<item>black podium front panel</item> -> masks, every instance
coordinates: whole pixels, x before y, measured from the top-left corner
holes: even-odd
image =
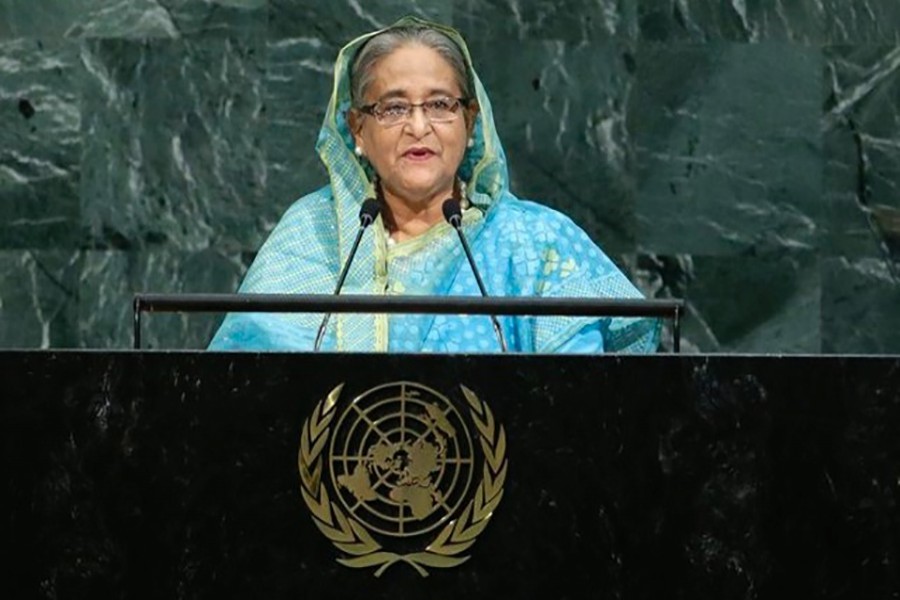
[[[661,598],[887,598],[900,593],[900,433],[900,359],[893,357],[596,357],[225,354],[201,353],[0,352],[3,519],[1,525],[5,598]],[[417,427],[421,435],[400,447],[392,435]],[[387,535],[398,524],[405,534],[428,527],[424,537]],[[380,513],[368,501],[380,494],[391,510]],[[404,417],[392,407],[416,404],[421,410]],[[310,497],[318,504],[331,526],[315,519]]]

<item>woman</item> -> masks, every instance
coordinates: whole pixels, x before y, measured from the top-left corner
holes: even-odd
[[[510,193],[504,153],[497,136],[487,95],[474,71],[464,42],[454,30],[407,17],[388,29],[358,38],[342,49],[335,65],[334,90],[316,147],[329,173],[330,185],[297,201],[286,213],[259,252],[239,291],[246,293],[332,293],[358,228],[360,207],[365,198],[377,197],[382,211],[363,239],[341,292],[347,294],[480,295],[455,233],[442,215],[442,202],[453,195],[463,207],[462,224],[490,296],[603,297],[640,297],[640,293],[578,227],[560,213],[534,203],[519,200]],[[444,315],[341,315],[332,317],[321,348],[331,350],[421,352],[495,352],[501,349],[488,317]],[[652,352],[657,348],[659,321],[644,318],[498,317],[509,350],[527,352]],[[211,349],[312,350],[321,315],[229,314],[210,345]]]

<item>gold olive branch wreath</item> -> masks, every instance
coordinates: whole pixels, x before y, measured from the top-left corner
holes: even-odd
[[[460,555],[471,547],[479,534],[483,531],[502,498],[507,469],[505,432],[502,425],[498,426],[489,407],[478,399],[476,394],[464,386],[460,386],[470,408],[470,412],[480,435],[480,442],[484,455],[483,476],[474,496],[457,519],[450,521],[423,551],[403,555],[385,550],[358,521],[348,517],[330,500],[326,486],[322,485],[323,452],[330,434],[330,426],[338,398],[343,388],[341,383],[315,406],[312,414],[303,426],[298,460],[303,498],[312,513],[315,525],[339,550],[354,557],[336,559],[343,565],[355,568],[378,567],[375,573],[376,578],[394,563],[403,562],[409,564],[423,577],[429,576],[425,567],[450,568],[464,563],[470,557]]]

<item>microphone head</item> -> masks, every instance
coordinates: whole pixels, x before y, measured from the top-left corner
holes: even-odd
[[[380,212],[381,206],[379,202],[374,198],[367,198],[362,204],[359,215],[360,223],[360,227],[367,227],[372,224]]]
[[[451,197],[444,201],[442,207],[443,214],[446,220],[455,228],[459,228],[461,223],[461,211],[460,202],[456,199]]]

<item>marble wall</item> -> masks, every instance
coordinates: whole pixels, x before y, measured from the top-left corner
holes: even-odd
[[[899,353],[900,342],[900,4],[895,0],[372,0],[0,0],[0,347],[129,347],[132,292],[233,292],[262,240],[291,201],[326,182],[312,148],[330,90],[331,63],[344,41],[409,13],[452,24],[464,32],[493,101],[511,165],[514,192],[563,209],[585,228],[651,296],[686,298],[685,347],[704,352]],[[144,333],[151,347],[202,347],[217,324],[218,316],[153,315]]]

